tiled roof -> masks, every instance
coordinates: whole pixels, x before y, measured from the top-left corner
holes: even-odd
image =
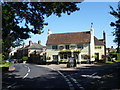
[[[94,39],[95,45],[104,45],[104,44],[103,40],[98,40],[95,36]]]
[[[73,33],[62,33],[56,34],[52,34],[49,36],[46,44],[48,45],[51,44],[79,44],[86,43],[90,42],[90,32],[77,32]]]
[[[69,33],[65,33],[51,34],[48,38],[46,45],[52,45],[57,44],[55,45],[60,44],[80,44],[89,43],[90,41],[90,36],[91,38],[90,33],[90,31],[86,32],[77,32]],[[95,37],[95,45],[103,45],[103,42],[98,40],[95,36],[94,39]]]
[[[45,48],[47,47],[40,45],[42,44],[34,43],[30,46],[28,45],[25,47],[24,48],[28,49],[26,48],[33,49],[40,49]]]

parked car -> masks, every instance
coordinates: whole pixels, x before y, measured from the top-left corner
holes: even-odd
[[[12,59],[8,59],[6,60],[5,61],[5,62],[9,62],[14,64],[16,62]]]

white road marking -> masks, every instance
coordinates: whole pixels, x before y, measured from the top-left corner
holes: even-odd
[[[80,89],[84,90],[85,89],[81,86],[82,85],[78,83],[76,79],[75,79],[69,75],[68,76],[75,84],[76,82],[76,84]]]
[[[23,78],[23,79],[27,77],[28,76],[28,72]]]
[[[97,74],[97,72],[96,72],[91,75],[93,75]]]
[[[13,86],[17,83],[14,83],[8,86],[6,87],[9,88],[13,87]]]
[[[28,68],[28,72],[30,72],[31,71],[29,67]]]
[[[28,66],[25,65],[25,67],[27,67],[28,71],[27,72],[23,77],[23,79],[26,78],[31,70],[30,69]]]
[[[25,67],[27,67],[26,64]]]
[[[57,71],[62,77],[63,75],[63,77],[66,81],[69,86],[70,90],[75,90],[75,89],[70,81],[67,77],[68,76],[66,76],[58,70],[53,69],[55,68],[50,68],[55,71]]]

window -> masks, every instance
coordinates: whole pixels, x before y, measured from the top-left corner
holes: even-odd
[[[96,46],[95,49],[101,49],[101,46]]]
[[[78,53],[74,53],[74,58],[77,59],[78,59],[78,55],[80,55]]]
[[[60,59],[67,59],[71,57],[71,53],[62,53],[64,54],[60,54]]]
[[[65,49],[69,49],[69,45],[65,45]]]
[[[63,59],[63,54],[60,54],[60,59]]]
[[[89,55],[85,54],[83,54],[82,56],[81,54],[81,59],[89,59]]]
[[[67,54],[60,54],[60,59],[67,59]]]
[[[77,47],[79,49],[83,49],[83,45],[82,44],[78,44]]]
[[[58,60],[58,55],[53,55],[53,60]]]
[[[58,46],[57,45],[52,45],[52,49],[56,49],[54,50],[58,49]]]
[[[71,45],[71,49],[75,49],[77,47],[75,45]]]
[[[64,59],[67,59],[67,54],[64,54]]]
[[[64,49],[64,46],[59,46],[59,49],[62,50]]]

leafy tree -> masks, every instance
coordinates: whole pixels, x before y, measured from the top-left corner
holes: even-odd
[[[30,33],[36,34],[40,34],[44,32],[43,31],[44,25],[48,25],[47,24],[44,19],[52,15],[53,14],[59,17],[61,17],[62,13],[69,15],[74,12],[79,10],[78,6],[77,8],[77,3],[71,2],[64,2],[66,3],[60,2],[41,2],[3,2],[2,5],[2,35],[3,43],[2,41],[3,47],[3,54],[7,57],[11,47],[14,47],[19,46],[21,41],[25,39],[30,38]],[[22,26],[20,25],[21,23],[22,25]]]
[[[118,4],[118,9],[115,10],[117,11],[114,10],[112,6],[110,6],[110,7],[112,11],[110,11],[110,14],[114,16],[117,20],[115,22],[111,22],[110,26],[111,24],[112,27],[116,27],[113,29],[115,29],[113,33],[113,36],[115,36],[114,42],[117,43],[117,51],[119,54],[120,50],[120,1]]]

